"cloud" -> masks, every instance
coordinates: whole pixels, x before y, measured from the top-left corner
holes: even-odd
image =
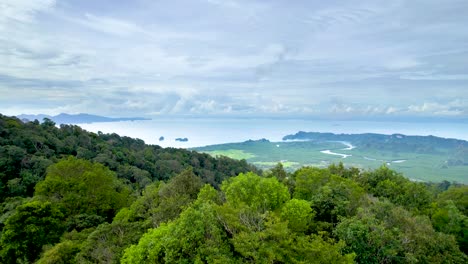
[[[134,23],[122,20],[109,17],[99,16],[94,15],[89,13],[84,13],[84,19],[73,20],[76,22],[84,26],[100,32],[106,33],[119,36],[129,36],[135,34],[147,34],[147,32],[143,29]]]
[[[468,80],[468,74],[412,74],[408,75],[402,75],[401,77],[402,79],[415,80],[438,80],[442,81],[463,80]]]
[[[458,99],[456,100],[444,103],[432,102],[425,102],[420,105],[411,105],[407,108],[409,112],[425,114],[425,115],[448,116],[462,116],[467,113],[468,105],[468,101],[463,101]]]
[[[421,65],[421,62],[411,58],[400,58],[394,59],[395,58],[392,59],[386,63],[386,67],[391,70],[400,70],[404,69],[413,68]]]
[[[6,26],[10,26],[19,23],[30,23],[34,21],[37,13],[46,11],[51,9],[55,5],[56,1],[54,0],[37,0],[33,1],[25,0],[5,0],[0,3],[0,29],[5,29]]]
[[[0,78],[0,112],[12,113],[25,108],[32,113],[60,111],[89,112],[112,115],[228,115],[360,117],[373,116],[446,116],[467,117],[468,104],[458,99],[468,97],[466,68],[468,33],[465,29],[468,19],[468,4],[461,0],[448,0],[442,5],[437,1],[376,1],[366,0],[355,3],[344,1],[295,1],[288,3],[277,1],[220,1],[214,0],[184,1],[149,1],[113,2],[110,10],[105,2],[90,1],[8,0],[0,2]]]
[[[213,5],[230,8],[237,8],[241,5],[240,4],[238,1],[230,0],[205,0],[205,2],[206,2]]]

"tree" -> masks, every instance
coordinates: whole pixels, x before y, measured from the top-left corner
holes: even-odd
[[[263,178],[253,173],[241,174],[236,177],[227,180],[222,184],[221,189],[225,193],[227,201],[235,206],[242,203],[247,205],[252,208],[262,211],[273,210],[279,207],[291,198],[286,186],[282,184],[275,178]]]
[[[145,232],[145,226],[138,222],[131,223],[120,221],[115,221],[110,224],[106,223],[100,225],[80,244],[80,249],[75,258],[76,262],[81,264],[86,263],[118,263],[123,254],[125,248],[126,248],[133,244],[137,243],[140,238]]]
[[[280,182],[283,182],[287,177],[288,176],[286,171],[285,171],[283,166],[282,163],[278,163],[275,167],[271,169],[270,175],[277,178]]]
[[[468,188],[467,184],[462,186],[454,186],[450,187],[447,191],[443,192],[439,195],[437,199],[439,203],[443,203],[443,202],[448,200],[452,200],[459,210],[466,216],[468,216]]]
[[[334,163],[329,166],[328,169],[331,173],[339,176],[345,178],[353,178],[359,175],[360,174],[360,170],[358,168],[354,167],[352,167],[346,168],[342,162],[339,162],[338,165],[334,164]]]
[[[461,213],[456,206],[452,200],[448,200],[438,207],[432,215],[431,220],[433,225],[436,230],[444,233],[454,235],[461,250],[466,254],[468,253],[468,217]]]
[[[14,214],[7,219],[3,233],[0,241],[1,249],[0,253],[3,263],[14,263],[33,262],[40,254],[43,245],[53,244],[59,241],[59,239],[65,228],[64,223],[64,215],[57,206],[49,202],[31,201],[19,206]]]
[[[333,233],[340,239],[346,242],[346,252],[355,252],[357,255],[356,260],[360,263],[392,263],[396,262],[411,263],[466,263],[468,257],[460,251],[453,236],[437,232],[433,228],[428,218],[420,215],[414,216],[402,207],[398,207],[388,202],[374,201],[369,207],[360,209],[356,216],[344,219],[339,223]]]
[[[68,240],[58,243],[48,250],[44,252],[43,256],[35,264],[75,264],[76,262],[74,258],[76,254],[80,251],[80,246],[81,244],[75,241]]]
[[[333,175],[326,169],[310,168],[303,168],[295,172],[296,185],[293,193],[294,198],[310,201],[312,206],[316,213],[316,220],[326,223],[334,224],[337,223],[340,216],[351,216],[355,214],[358,207],[362,204],[365,191],[352,180]]]
[[[270,216],[265,223],[265,229],[255,232],[242,232],[232,238],[232,242],[235,252],[241,255],[243,261],[254,263],[349,263],[353,263],[354,253],[342,255],[341,250],[344,246],[344,243],[335,243],[323,240],[321,236],[308,236],[291,233],[287,227],[287,223],[281,221],[274,216]]]
[[[307,230],[308,226],[311,222],[315,214],[311,207],[310,202],[303,200],[296,199],[292,199],[285,203],[285,204],[281,210],[281,218],[288,222],[288,228],[296,232],[303,232]]]
[[[330,171],[326,169],[322,169],[310,167],[303,167],[295,172],[293,175],[295,182],[294,197],[300,199],[311,201],[313,197],[318,190],[320,188],[328,182],[331,175]]]
[[[128,203],[130,190],[117,179],[114,173],[102,165],[97,163],[92,163],[88,161],[79,159],[73,157],[69,157],[49,167],[45,180],[37,184],[35,195],[42,198],[61,205],[69,216],[81,214],[96,215],[103,216],[110,221],[117,211]]]
[[[125,252],[121,262],[134,264],[143,263],[233,263],[234,259],[229,246],[226,235],[218,221],[213,206],[209,203],[204,203],[195,208],[191,207],[184,211],[177,220],[151,230],[142,237],[137,245],[129,247]]]
[[[153,208],[149,211],[151,215],[152,225],[157,226],[163,222],[174,219],[179,216],[179,215],[188,204],[195,200],[200,189],[202,188],[203,184],[200,178],[194,174],[190,167],[174,177],[166,184],[161,185],[158,193],[160,202],[157,207]]]

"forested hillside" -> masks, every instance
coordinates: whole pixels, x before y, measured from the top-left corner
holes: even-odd
[[[153,145],[146,145],[141,139],[134,139],[113,134],[92,133],[85,131],[78,126],[70,125],[61,125],[58,129],[51,120],[47,119],[41,123],[37,121],[24,123],[17,118],[0,115],[0,202],[9,197],[20,196],[25,197],[32,196],[35,184],[44,179],[47,167],[62,158],[72,156],[102,164],[114,172],[121,181],[136,190],[141,190],[148,184],[156,180],[166,180],[182,171],[190,165],[193,169],[194,173],[207,183],[217,186],[226,178],[242,172],[256,170],[256,168],[243,161],[237,161],[226,158],[215,159],[208,155],[182,149],[164,148]]]
[[[387,167],[366,171],[340,164],[322,168],[305,167],[290,173],[285,171],[281,164],[268,171],[260,171],[243,160],[237,161],[225,157],[213,158],[208,155],[181,149],[164,149],[157,146],[146,145],[143,141],[113,134],[89,133],[76,126],[61,125],[58,129],[52,121],[24,123],[15,118],[0,116],[0,263],[275,263],[466,263],[468,250],[468,186],[446,182],[435,184],[413,182]]]

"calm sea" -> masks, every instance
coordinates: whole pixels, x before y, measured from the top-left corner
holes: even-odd
[[[401,122],[344,121],[304,120],[250,119],[179,119],[157,119],[142,121],[137,121],[102,123],[80,124],[86,130],[94,132],[114,133],[144,140],[148,144],[155,144],[165,147],[180,147],[185,148],[242,141],[265,138],[271,141],[281,141],[282,137],[289,134],[293,134],[299,131],[316,132],[350,133],[375,133],[388,134],[399,133],[407,135],[432,135],[442,137],[468,140],[468,124],[462,123],[427,123],[417,122],[413,123]],[[175,138],[188,138],[188,142],[177,142]],[[158,140],[162,135],[163,141]]]

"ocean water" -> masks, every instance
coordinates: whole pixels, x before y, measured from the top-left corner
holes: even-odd
[[[242,142],[250,139],[254,140],[263,138],[273,141],[281,141],[283,136],[301,131],[312,132],[353,133],[373,133],[388,134],[399,133],[407,135],[431,135],[448,138],[454,138],[468,140],[468,124],[463,123],[405,122],[346,121],[306,120],[292,119],[288,120],[270,119],[223,119],[177,118],[173,119],[161,118],[150,120],[83,124],[79,125],[90,132],[116,133],[122,136],[127,136],[144,140],[148,144],[154,144],[166,147],[188,148],[202,146],[235,142]],[[179,142],[174,140],[178,138],[188,138],[188,142]],[[161,136],[165,137],[164,141],[158,141]]]

